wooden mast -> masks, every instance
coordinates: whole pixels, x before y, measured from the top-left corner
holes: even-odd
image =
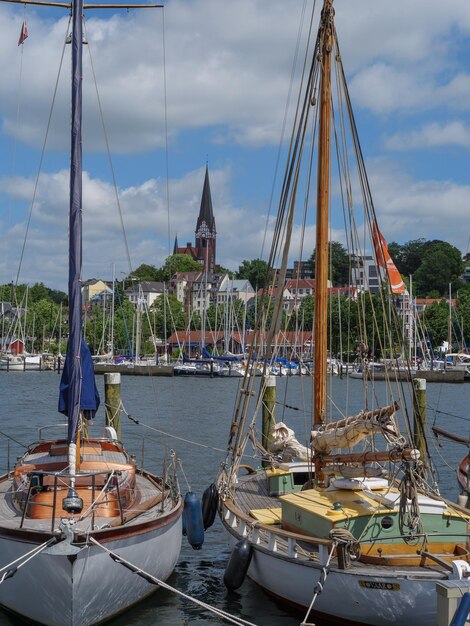
[[[320,45],[321,69],[319,127],[318,177],[317,186],[316,250],[315,267],[315,282],[314,358],[313,401],[314,417],[314,424],[318,425],[324,423],[326,418],[327,390],[327,291],[328,269],[328,238],[329,204],[331,95],[331,56],[333,44],[333,0],[324,0],[322,15]],[[315,456],[315,467],[318,486],[324,485],[321,458]]]

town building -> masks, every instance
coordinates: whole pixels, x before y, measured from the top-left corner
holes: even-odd
[[[286,268],[286,279],[313,279],[314,276],[313,271],[313,267],[311,261],[294,261],[293,268]]]
[[[221,279],[218,285],[216,295],[217,304],[224,304],[235,299],[242,300],[245,304],[255,296],[255,291],[250,282],[246,279],[231,279],[228,274],[224,274]]]
[[[169,291],[175,295],[178,300],[184,304],[186,309],[190,312],[196,312],[201,315],[212,303],[216,301],[217,281],[217,277],[213,274],[207,274],[203,271],[199,272],[177,272],[170,280],[169,287]]]
[[[112,283],[99,279],[92,278],[86,281],[82,285],[82,299],[84,303],[90,302],[97,296],[104,293],[108,294],[112,294]]]
[[[142,281],[139,283],[134,284],[125,291],[126,296],[133,304],[137,305],[138,303],[145,304],[147,308],[150,308],[158,298],[162,296],[167,291],[164,282],[148,281]]]
[[[367,291],[371,293],[378,293],[380,289],[380,285],[384,278],[383,270],[378,267],[375,259],[371,256],[351,255],[351,273],[352,285],[359,291]]]

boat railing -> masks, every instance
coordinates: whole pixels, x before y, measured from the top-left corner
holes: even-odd
[[[43,440],[42,433],[45,430],[49,430],[55,428],[68,428],[68,424],[66,423],[61,423],[59,424],[55,424],[47,425],[43,426],[38,429],[38,438],[41,442]]]
[[[244,537],[249,537],[251,542],[255,544],[265,544],[267,549],[272,552],[280,551],[284,547],[289,558],[298,558],[302,554],[307,560],[316,561],[325,564],[333,544],[332,540],[308,536],[283,529],[270,524],[268,525],[255,520],[236,507],[233,501],[225,501],[223,518],[226,525],[232,529],[237,529],[237,533]]]
[[[65,486],[69,487],[72,477],[76,483],[84,479],[91,478],[91,504],[85,512],[79,517],[84,518],[91,511],[91,530],[95,530],[95,516],[96,506],[117,503],[122,525],[124,522],[124,517],[123,504],[120,492],[120,487],[118,479],[122,472],[118,470],[94,472],[86,472],[78,474],[68,474],[61,472],[35,470],[28,473],[29,483],[28,489],[22,512],[22,516],[19,528],[23,528],[27,512],[30,505],[32,496],[45,487],[51,489],[53,493],[52,503],[35,501],[33,505],[52,509],[51,524],[51,532],[55,531],[55,523],[57,515],[57,493]],[[95,498],[96,493],[103,494],[115,488],[117,494],[111,498],[103,497]],[[44,481],[45,477],[53,477],[53,485],[44,485]],[[104,481],[100,480],[98,485],[97,477],[104,477]]]

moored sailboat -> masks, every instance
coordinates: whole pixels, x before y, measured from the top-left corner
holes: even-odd
[[[99,404],[90,352],[83,339],[81,287],[82,239],[82,173],[81,128],[82,40],[83,1],[78,0],[61,6],[72,8],[72,116],[69,227],[69,337],[58,410],[67,416],[67,437],[44,439],[40,431],[39,439],[29,446],[12,471],[0,478],[0,605],[28,619],[44,624],[62,626],[83,626],[107,620],[147,596],[173,572],[181,547],[183,505],[178,486],[174,461],[164,461],[162,476],[156,476],[136,466],[135,458],[125,450],[113,427],[106,427],[102,435],[91,437],[87,436],[86,422],[94,416]]]
[[[266,393],[273,383],[265,376],[257,394],[252,380],[245,379],[231,425],[226,461],[217,480],[219,514],[233,551],[225,576],[226,585],[235,589],[243,580],[240,570],[280,601],[305,613],[303,624],[311,623],[313,615],[337,623],[378,625],[423,626],[437,622],[436,584],[458,579],[469,592],[468,511],[441,498],[432,474],[432,463],[420,432],[412,439],[402,385],[393,386],[393,372],[387,377],[387,391],[392,397],[385,406],[371,407],[366,388],[364,408],[348,418],[329,395],[327,371],[328,345],[328,242],[331,202],[331,168],[330,143],[339,146],[338,168],[342,174],[351,169],[341,133],[343,119],[339,120],[333,140],[333,101],[349,116],[366,217],[364,228],[376,242],[375,255],[385,257],[355,126],[334,23],[333,0],[324,0],[319,29],[305,72],[283,185],[276,231],[276,246],[271,250],[270,264],[278,286],[283,284],[294,213],[303,152],[308,150],[307,134],[313,117],[318,118],[318,163],[316,207],[316,283],[314,329],[314,369],[311,412],[313,425],[308,446],[302,446],[284,424],[273,425]],[[248,476],[240,473],[246,465],[245,448],[251,444],[262,454],[263,469],[250,468]],[[278,300],[271,314],[270,333],[276,333],[282,304]],[[259,442],[256,433],[256,416],[263,408],[263,425],[270,426]],[[353,185],[345,183],[346,210],[352,210]],[[333,97],[331,74],[342,91],[342,100]],[[273,260],[282,257],[281,269],[275,272]],[[393,329],[387,328],[380,336],[391,339]],[[400,424],[405,423],[408,437],[401,434]],[[347,241],[358,242],[357,232]],[[305,176],[310,187],[311,170]],[[394,282],[390,278],[389,285],[393,293]],[[313,157],[306,155],[311,168]],[[256,398],[254,410],[249,401]]]

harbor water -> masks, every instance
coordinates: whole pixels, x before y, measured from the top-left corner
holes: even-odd
[[[122,438],[125,445],[148,470],[161,473],[165,451],[173,450],[180,461],[179,477],[182,493],[191,490],[201,497],[203,492],[214,480],[225,457],[225,448],[241,379],[192,377],[158,378],[125,376],[121,378],[121,394],[125,411],[122,416]],[[168,583],[181,592],[258,625],[292,626],[300,624],[300,617],[291,615],[247,578],[237,592],[228,592],[223,585],[223,574],[230,554],[218,519],[206,533],[202,550],[194,551],[184,537],[180,560]],[[38,427],[64,423],[57,411],[59,377],[56,372],[0,372],[0,469],[3,474],[11,467],[26,445],[38,439]],[[165,590],[160,590],[143,602],[109,623],[113,626],[157,624],[203,626],[229,623],[196,605],[187,598]],[[427,419],[428,431],[434,422],[442,428],[463,436],[470,436],[470,384],[427,384]],[[301,443],[307,441],[310,424],[311,379],[307,377],[283,377],[277,379],[277,397],[276,418],[292,427]],[[450,441],[439,441],[430,433],[429,438],[430,450],[437,468],[439,486],[443,495],[454,501],[458,494],[455,470],[458,462],[466,453],[466,447]],[[352,415],[364,407],[364,393],[362,381],[336,378],[331,379],[329,392],[337,405]],[[387,401],[387,383],[376,383],[368,397],[369,409]],[[100,436],[104,423],[104,409],[101,405],[90,434]],[[0,611],[0,626],[20,623],[17,618]],[[252,449],[248,449],[245,463],[258,467],[259,461]],[[97,377],[97,383],[103,401],[103,377]]]

